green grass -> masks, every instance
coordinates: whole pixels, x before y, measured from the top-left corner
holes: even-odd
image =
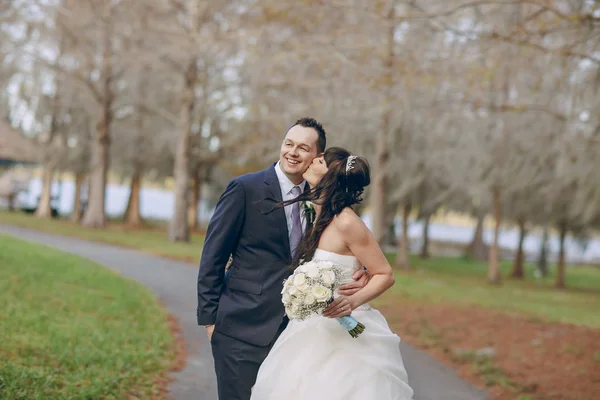
[[[504,261],[501,265],[503,281],[501,286],[491,286],[486,283],[487,263],[459,258],[434,257],[426,260],[412,257],[412,270],[408,272],[398,270],[396,274],[397,284],[376,302],[382,305],[399,304],[405,299],[427,303],[449,303],[463,305],[477,305],[503,311],[522,314],[543,319],[595,327],[600,327],[600,278],[600,269],[591,267],[567,267],[567,290],[554,290],[554,272],[553,267],[549,276],[538,282],[534,277],[534,266],[526,265],[526,280],[516,281],[509,278],[512,263]],[[197,264],[200,257],[204,236],[199,234],[193,235],[191,243],[172,243],[168,241],[164,229],[128,229],[122,225],[112,224],[105,230],[87,229],[67,221],[43,220],[20,213],[0,212],[0,222],[53,233],[110,243],[141,250],[157,255],[181,259]],[[393,265],[394,256],[388,255]]]
[[[508,387],[517,388],[518,385],[513,382],[506,377],[504,371],[495,364],[493,359],[484,355],[479,356],[473,351],[467,351],[453,355],[453,361],[464,364],[471,364],[476,374],[481,377],[486,386],[490,387],[498,385],[504,387]]]
[[[0,399],[123,399],[130,395],[150,399],[156,388],[155,379],[169,368],[172,361],[171,346],[172,342],[165,313],[150,292],[141,286],[87,260],[43,246],[0,235]]]
[[[508,277],[510,273],[510,262],[502,263],[502,285],[493,286],[486,283],[487,263],[455,258],[433,258],[424,260],[414,257],[412,261],[412,271],[396,270],[396,284],[378,302],[383,305],[401,303],[402,299],[416,300],[428,303],[450,303],[464,305],[477,305],[507,312],[518,313],[548,320],[600,328],[600,315],[597,311],[600,307],[600,269],[589,267],[568,267],[567,272],[567,282],[568,290],[557,290],[552,287],[554,281],[553,270],[550,276],[536,284],[533,274],[534,266],[526,265],[526,279],[519,282]]]
[[[120,223],[109,223],[106,229],[88,229],[67,220],[59,220],[41,219],[25,213],[0,211],[0,223],[28,228],[49,233],[108,243],[135,249],[164,257],[178,258],[195,263],[199,261],[204,240],[204,235],[198,234],[192,234],[190,243],[175,243],[167,241],[167,234],[165,230],[156,228],[148,229],[136,229],[130,228]]]

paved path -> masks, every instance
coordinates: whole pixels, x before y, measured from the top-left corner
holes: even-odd
[[[186,263],[160,258],[135,251],[105,244],[46,234],[35,231],[0,224],[0,234],[8,234],[28,240],[45,244],[93,260],[143,284],[152,290],[172,314],[178,318],[186,344],[188,352],[187,366],[181,371],[174,374],[175,381],[170,385],[170,395],[177,400],[217,400],[215,379],[209,343],[204,334],[203,330],[196,325],[195,315],[196,303],[196,282],[197,270],[195,266]],[[411,386],[415,389],[415,400],[481,400],[486,398],[484,393],[457,377],[451,368],[446,367],[427,354],[404,343],[401,347]]]

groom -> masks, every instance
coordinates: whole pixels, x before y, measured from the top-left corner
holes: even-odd
[[[217,378],[219,400],[249,400],[259,368],[277,338],[288,322],[281,299],[282,282],[290,275],[289,265],[306,227],[306,221],[300,210],[299,202],[284,208],[275,207],[279,202],[295,198],[304,190],[308,190],[302,176],[316,156],[325,152],[326,134],[321,124],[312,118],[301,118],[289,129],[282,143],[279,162],[262,171],[245,175],[232,180],[220,198],[208,227],[198,275],[198,303],[197,316],[198,324],[204,326],[211,342]],[[350,295],[366,285],[367,277],[362,271],[355,274],[355,282],[340,288],[340,293]],[[231,254],[233,261],[226,276],[224,270]]]

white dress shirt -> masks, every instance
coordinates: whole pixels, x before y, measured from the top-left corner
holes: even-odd
[[[304,192],[306,183],[305,181],[297,185],[296,185],[291,181],[289,179],[282,170],[278,162],[275,166],[275,171],[277,175],[281,190],[282,196],[283,201],[291,200],[295,198],[291,193],[294,186],[299,186],[302,194]],[[288,239],[290,238],[292,229],[292,205],[287,205],[284,209],[286,217],[288,230]],[[300,211],[301,221],[303,232],[306,228],[306,222],[302,206],[300,202]]]

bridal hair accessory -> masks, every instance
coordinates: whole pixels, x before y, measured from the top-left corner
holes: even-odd
[[[351,170],[354,168],[354,164],[357,157],[357,156],[352,155],[348,157],[346,167],[346,171],[345,169],[346,174]]]

